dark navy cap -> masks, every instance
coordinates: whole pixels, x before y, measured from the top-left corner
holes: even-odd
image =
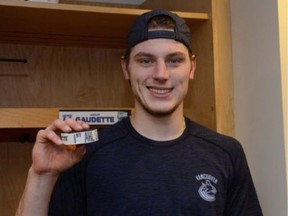
[[[137,17],[132,25],[128,34],[126,47],[128,51],[137,44],[150,39],[164,38],[169,39],[173,39],[184,44],[192,54],[191,34],[190,30],[184,19],[180,17],[176,14],[162,9],[156,9],[158,10],[153,10],[145,13]],[[157,16],[166,16],[170,18],[174,23],[174,30],[168,29],[169,30],[161,29],[154,29],[149,31],[148,27],[150,20]]]

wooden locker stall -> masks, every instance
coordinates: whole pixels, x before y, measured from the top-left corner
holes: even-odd
[[[193,52],[197,55],[197,68],[195,79],[191,84],[184,106],[185,115],[206,126],[220,132],[232,135],[234,127],[233,118],[233,93],[231,77],[231,55],[229,9],[229,2],[214,0],[182,0],[174,1],[148,0],[139,6],[108,4],[85,3],[69,0],[64,0],[57,4],[31,2],[15,0],[0,0],[0,117],[0,143],[1,147],[0,156],[0,211],[3,216],[13,215],[21,195],[25,182],[27,171],[31,163],[31,151],[36,132],[58,117],[58,112],[60,108],[75,109],[120,109],[133,107],[133,97],[131,96],[129,84],[124,80],[120,66],[120,58],[124,51],[126,34],[135,17],[149,9],[162,8],[174,11],[184,18],[191,28]]]

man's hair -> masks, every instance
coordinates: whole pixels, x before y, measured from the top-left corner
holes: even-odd
[[[167,16],[163,15],[159,15],[154,17],[148,22],[148,31],[153,30],[169,30],[169,29],[173,31],[175,26],[175,24],[171,18]]]

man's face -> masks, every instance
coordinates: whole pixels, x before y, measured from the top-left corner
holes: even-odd
[[[196,60],[194,56],[191,57],[187,49],[182,43],[169,39],[151,39],[138,44],[131,50],[129,61],[129,65],[127,66],[125,61],[122,62],[122,66],[124,73],[126,79],[130,81],[132,89],[135,96],[135,109],[142,109],[152,114],[165,115],[170,114],[174,111],[183,107],[183,101],[188,89],[189,80],[193,79],[194,73],[196,66]]]

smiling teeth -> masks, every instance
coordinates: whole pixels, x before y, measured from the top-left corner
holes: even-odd
[[[163,94],[167,93],[171,91],[171,89],[160,89],[150,88],[151,91],[158,94]]]

